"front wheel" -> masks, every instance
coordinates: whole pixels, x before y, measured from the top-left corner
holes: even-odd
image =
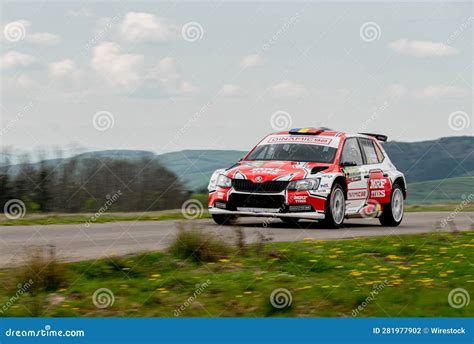
[[[236,218],[236,216],[232,215],[213,214],[212,214],[212,217],[215,223],[221,225],[231,225],[235,222]]]
[[[338,228],[342,226],[344,220],[345,214],[345,196],[343,188],[340,184],[335,184],[333,187],[326,203],[325,218],[322,222],[326,227],[333,228]]]
[[[381,225],[386,226],[394,227],[398,226],[401,222],[403,218],[404,212],[404,201],[403,192],[401,186],[395,183],[392,190],[391,201],[389,204],[385,204],[382,215],[379,218]]]

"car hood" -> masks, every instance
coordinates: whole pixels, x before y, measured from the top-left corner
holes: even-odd
[[[225,171],[225,175],[233,179],[246,179],[258,183],[262,183],[268,181],[288,181],[306,178],[311,176],[330,167],[329,164],[310,162],[275,161],[242,161]]]

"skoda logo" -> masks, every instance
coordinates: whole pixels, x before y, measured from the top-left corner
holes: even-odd
[[[262,177],[261,176],[257,176],[255,179],[256,182],[260,182],[262,179]]]

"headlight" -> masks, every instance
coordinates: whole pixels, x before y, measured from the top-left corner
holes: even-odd
[[[292,190],[300,191],[307,190],[315,190],[319,187],[320,179],[303,179],[299,180],[295,180],[290,182],[287,189]]]
[[[220,174],[217,179],[217,181],[216,185],[220,187],[225,187],[223,188],[231,187],[232,183],[232,179],[222,174]]]

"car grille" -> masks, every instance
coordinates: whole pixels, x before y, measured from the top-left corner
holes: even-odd
[[[268,181],[261,183],[254,183],[250,180],[238,179],[232,179],[232,185],[236,191],[247,192],[273,193],[277,193],[283,191],[287,186],[289,182],[287,181]]]
[[[239,207],[258,208],[274,208],[272,209],[284,208],[284,196],[280,195],[274,195],[272,196],[268,195],[242,194],[234,193],[229,196],[228,206],[229,210],[234,210]]]

